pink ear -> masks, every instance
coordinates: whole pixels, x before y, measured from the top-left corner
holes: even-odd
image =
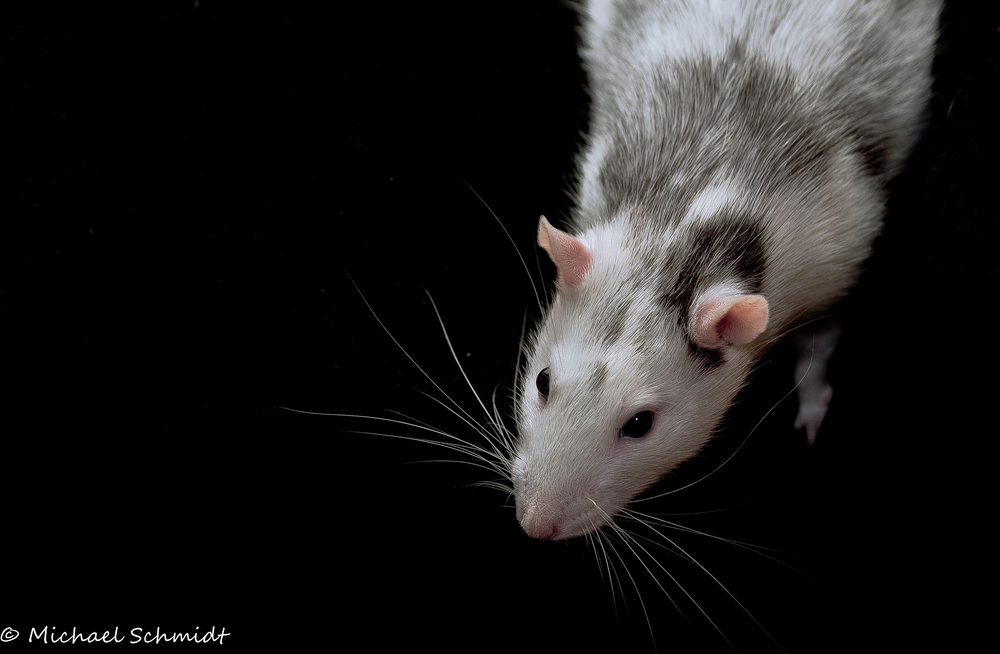
[[[538,244],[545,249],[556,266],[558,271],[557,285],[566,288],[574,288],[580,283],[591,264],[591,254],[584,244],[571,235],[552,226],[545,217],[541,215],[538,230]]]
[[[754,340],[767,326],[769,310],[767,300],[762,295],[719,295],[708,297],[702,300],[695,310],[692,331],[693,338],[699,346],[715,349],[730,345],[742,345]]]

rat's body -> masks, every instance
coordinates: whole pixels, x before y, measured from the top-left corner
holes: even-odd
[[[799,425],[813,441],[831,396],[824,366],[836,340],[837,327],[823,320],[854,283],[882,222],[886,183],[898,171],[917,137],[930,86],[930,64],[936,30],[937,2],[825,0],[814,2],[590,2],[585,8],[582,52],[592,96],[590,133],[578,163],[577,205],[566,233],[541,220],[538,239],[558,266],[557,294],[531,344],[518,407],[519,442],[512,468],[519,520],[529,536],[563,539],[589,533],[610,521],[632,498],[705,445],[762,353],[792,329],[800,351]]]

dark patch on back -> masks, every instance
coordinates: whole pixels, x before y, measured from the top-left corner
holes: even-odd
[[[743,282],[748,292],[759,293],[767,265],[767,255],[760,225],[749,217],[723,212],[714,217],[711,223],[695,229],[686,240],[686,255],[675,278],[670,277],[669,262],[665,262],[660,277],[671,286],[661,289],[659,303],[662,308],[676,313],[678,325],[687,333],[693,300],[696,294],[713,284],[734,278]],[[718,367],[723,361],[720,351],[699,347],[688,336],[690,350],[709,369]]]
[[[840,142],[827,117],[817,115],[809,100],[802,97],[792,73],[748,52],[739,40],[730,43],[725,55],[716,61],[706,56],[689,59],[669,67],[669,74],[653,74],[648,85],[617,92],[617,82],[611,80],[612,121],[602,127],[611,141],[596,173],[605,203],[598,212],[577,218],[590,222],[629,206],[642,207],[640,218],[667,225],[682,221],[687,206],[717,175],[719,168],[753,173],[749,183],[765,196],[783,187],[810,184],[827,173],[831,154]],[[870,149],[869,157],[874,165],[876,149]],[[726,138],[717,138],[723,129]]]
[[[826,170],[828,155],[834,144],[824,122],[807,109],[794,104],[794,81],[787,77],[780,77],[767,67],[753,66],[746,69],[746,79],[737,89],[734,114],[743,120],[742,128],[749,137],[748,141],[737,147],[733,156],[746,158],[739,168],[745,170],[759,170],[764,172],[761,182],[780,185],[792,182],[799,184],[823,175]]]
[[[779,173],[789,178],[804,180],[820,176],[826,171],[827,157],[831,144],[817,126],[805,119],[796,125],[793,138],[790,138],[779,153],[777,159],[780,164]]]
[[[727,63],[731,65],[737,62],[743,62],[746,58],[746,48],[744,42],[744,37],[738,36],[731,40],[728,44],[725,56]]]
[[[861,127],[853,127],[852,132],[856,142],[856,150],[863,157],[865,172],[871,177],[881,177],[885,175],[887,167],[890,145],[885,137],[877,137]]]

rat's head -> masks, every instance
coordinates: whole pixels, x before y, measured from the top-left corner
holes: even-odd
[[[633,245],[640,240],[628,234],[622,221],[596,227],[577,238],[553,227],[542,217],[538,243],[547,250],[558,268],[557,295],[531,344],[518,401],[519,442],[512,466],[518,519],[528,535],[543,539],[563,539],[587,534],[608,523],[632,498],[703,447],[744,381],[753,359],[751,348],[744,347],[766,328],[768,307],[762,296],[746,294],[730,280],[696,288],[682,299],[664,286],[670,265],[642,264],[649,253]],[[669,284],[676,287],[676,274]]]

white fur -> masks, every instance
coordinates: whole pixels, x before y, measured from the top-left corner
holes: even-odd
[[[718,212],[729,205],[737,209],[741,204],[740,199],[746,195],[735,180],[730,179],[704,189],[695,199],[690,206],[686,215],[682,220],[683,223],[700,222],[708,221]]]

